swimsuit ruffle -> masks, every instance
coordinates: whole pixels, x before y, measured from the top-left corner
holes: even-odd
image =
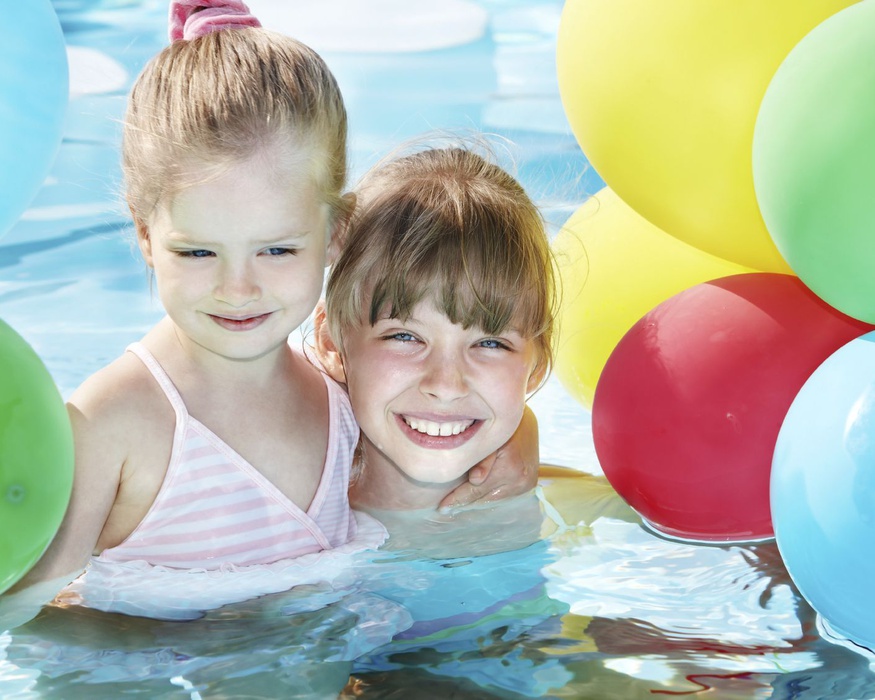
[[[126,562],[105,562],[93,558],[84,572],[58,595],[56,602],[66,605],[77,604],[103,611],[168,620],[197,619],[207,610],[305,585],[318,585],[323,592],[327,586],[342,595],[342,591],[355,583],[356,555],[378,548],[387,539],[387,532],[380,522],[366,514],[354,511],[358,531],[352,540],[335,548],[263,565],[237,566],[226,563],[216,569],[178,569],[154,565],[142,560]],[[320,608],[326,604],[324,596],[301,596],[301,611]]]

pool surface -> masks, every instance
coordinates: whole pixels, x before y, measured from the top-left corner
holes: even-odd
[[[51,605],[27,625],[0,634],[0,697],[7,698],[450,698],[651,698],[678,696],[712,698],[875,699],[872,659],[822,637],[813,611],[794,588],[774,544],[699,546],[663,540],[647,530],[602,477],[593,449],[589,416],[553,378],[530,403],[540,419],[543,461],[569,469],[544,471],[538,494],[488,509],[419,521],[392,522],[389,548],[359,553],[307,585],[170,619],[130,615],[71,605]],[[559,98],[553,55],[562,3],[556,0],[322,0],[317,3],[253,0],[249,4],[267,27],[294,34],[322,53],[340,81],[350,112],[352,181],[395,145],[431,131],[487,131],[507,140],[507,152],[522,183],[542,207],[553,234],[586,197],[602,188],[569,130]],[[63,145],[48,180],[19,222],[0,241],[0,316],[34,346],[66,398],[85,377],[118,356],[163,315],[136,251],[120,188],[118,136],[126,92],[139,69],[166,41],[166,0],[54,0],[71,56],[71,96]]]

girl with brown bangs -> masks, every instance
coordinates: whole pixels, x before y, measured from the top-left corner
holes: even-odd
[[[504,170],[468,148],[451,147],[425,149],[375,166],[358,188],[356,210],[347,228],[344,248],[329,276],[325,308],[316,314],[317,355],[331,376],[346,385],[362,435],[358,464],[350,490],[351,503],[363,508],[382,510],[432,509],[444,505],[450,493],[469,478],[468,472],[491,454],[528,467],[533,487],[538,464],[536,420],[526,406],[526,398],[541,385],[551,365],[554,293],[550,251],[541,215],[518,182]]]

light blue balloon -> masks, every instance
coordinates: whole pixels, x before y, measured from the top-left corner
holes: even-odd
[[[61,141],[62,131],[69,91],[66,47],[59,21],[49,0],[16,0],[3,2],[3,16],[0,25],[0,236],[7,232],[30,203],[47,176]]]
[[[770,498],[777,545],[793,581],[810,605],[840,634],[875,651],[875,447],[875,331],[847,343],[821,364],[799,391],[782,424],[773,457]]]

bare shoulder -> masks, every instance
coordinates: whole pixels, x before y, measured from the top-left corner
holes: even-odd
[[[67,401],[68,408],[78,439],[87,436],[91,436],[105,445],[127,443],[133,427],[151,419],[158,419],[163,408],[160,388],[139,359],[130,353],[126,353],[85,380]]]
[[[81,384],[70,398],[69,403],[90,414],[113,413],[134,408],[144,400],[159,395],[156,391],[157,384],[141,361],[131,353],[125,353],[110,364],[94,373]]]

